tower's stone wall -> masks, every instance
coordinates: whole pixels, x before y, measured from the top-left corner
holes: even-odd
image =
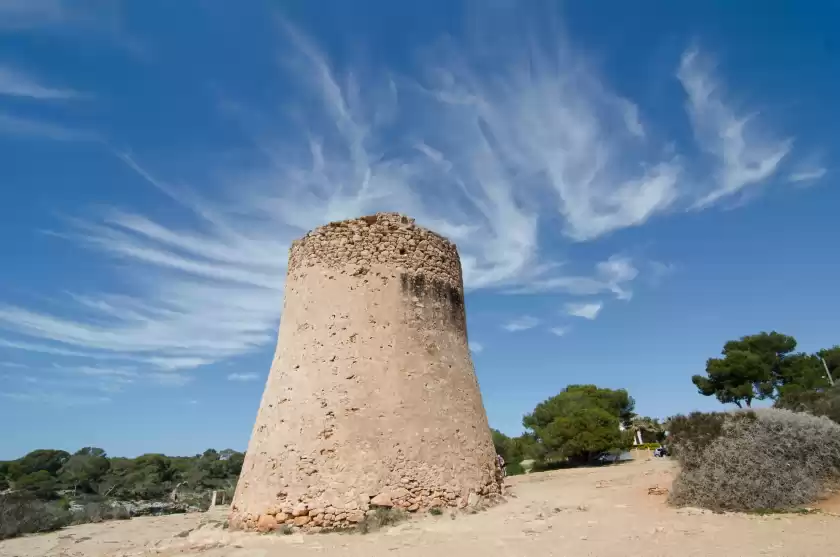
[[[310,529],[347,527],[362,520],[373,505],[392,506],[414,511],[437,507],[462,507],[479,497],[499,494],[500,484],[489,427],[468,348],[460,262],[455,245],[398,214],[384,213],[329,225],[314,230],[292,245],[278,344],[232,506],[231,528],[268,529],[283,523]]]

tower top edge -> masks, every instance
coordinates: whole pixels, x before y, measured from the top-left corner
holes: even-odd
[[[445,237],[433,231],[416,224],[415,219],[399,213],[381,212],[371,215],[331,222],[313,229],[300,239],[293,241],[290,249],[288,269],[290,273],[303,268],[317,265],[337,268],[352,265],[363,267],[380,264],[397,266],[412,274],[426,274],[462,289],[462,271],[456,245]]]

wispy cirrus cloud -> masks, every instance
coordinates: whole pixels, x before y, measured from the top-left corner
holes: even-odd
[[[124,0],[0,0],[0,32],[15,33],[47,33],[54,37],[61,37],[74,40],[85,39],[104,39],[136,56],[148,56],[147,47],[127,32],[124,23]]]
[[[600,313],[603,307],[603,303],[599,301],[595,302],[577,303],[570,303],[565,306],[565,310],[568,315],[584,318],[590,320],[594,320]]]
[[[42,139],[64,142],[93,141],[98,140],[98,134],[89,131],[70,128],[50,122],[21,117],[6,113],[0,112],[0,135],[7,135],[19,138]]]
[[[532,316],[527,315],[519,317],[504,324],[502,328],[509,332],[518,332],[531,329],[537,326],[541,323],[541,320]]]
[[[827,173],[827,169],[823,167],[811,167],[809,168],[803,168],[797,171],[790,173],[788,177],[788,181],[794,183],[810,182],[818,180],[824,177]]]
[[[791,138],[777,139],[765,127],[761,128],[758,111],[745,111],[739,114],[727,101],[723,83],[714,73],[714,62],[695,47],[683,53],[677,75],[688,97],[687,108],[699,146],[714,158],[716,171],[708,182],[707,191],[694,202],[695,208],[705,208],[723,199],[741,193],[746,187],[759,187],[778,172],[780,164],[791,152],[793,142]]]
[[[74,220],[56,235],[117,262],[122,279],[111,292],[95,291],[72,295],[78,311],[59,314],[17,305],[0,305],[0,327],[15,336],[0,340],[0,346],[105,367],[112,363],[136,366],[139,374],[163,384],[183,384],[191,376],[175,372],[235,358],[273,344],[281,309],[287,250],[292,240],[319,224],[383,210],[405,212],[459,244],[466,288],[509,292],[628,298],[644,264],[618,253],[596,264],[590,273],[566,272],[573,265],[552,260],[547,249],[563,242],[586,242],[691,206],[703,208],[773,176],[790,145],[745,132],[756,120],[737,116],[721,94],[723,83],[700,62],[698,50],[687,51],[678,70],[700,146],[716,160],[714,175],[691,176],[685,155],[675,154],[634,102],[614,91],[559,29],[530,21],[528,30],[484,28],[491,41],[450,41],[423,54],[423,72],[409,76],[351,66],[337,67],[302,32],[284,25],[283,87],[305,99],[291,120],[277,119],[272,108],[223,102],[219,113],[245,137],[237,164],[223,164],[208,153],[206,178],[178,187],[157,175],[147,159],[124,151],[116,154],[126,167],[125,181],[141,181],[165,195],[173,207],[158,214],[127,208],[105,210],[95,219]],[[0,114],[0,133],[67,141],[92,138],[85,133]],[[570,314],[594,320],[601,308],[601,302],[570,304]],[[531,316],[504,325],[509,332],[536,327],[541,321]],[[517,21],[515,13],[495,21]]]
[[[26,98],[36,100],[57,100],[78,98],[84,96],[76,90],[51,87],[40,83],[32,77],[16,69],[6,66],[0,66],[0,96],[6,96]]]
[[[1,0],[0,5],[0,28],[11,29],[28,28],[59,23],[67,18],[69,3],[65,0]]]
[[[570,328],[568,327],[553,327],[548,330],[554,335],[560,337],[564,336],[569,332]]]
[[[40,390],[32,390],[30,391],[23,391],[1,392],[0,396],[13,401],[28,403],[35,403],[61,407],[68,407],[84,405],[101,404],[111,402],[111,397],[101,396],[78,395],[60,392],[52,392]]]
[[[538,278],[533,280],[528,284],[505,290],[511,294],[528,294],[557,292],[575,295],[593,295],[608,292],[614,293],[617,298],[627,300],[632,297],[632,292],[629,288],[630,283],[638,276],[639,272],[629,257],[616,255],[596,264],[594,275],[563,275],[557,272],[554,277]]]
[[[227,379],[230,381],[247,382],[258,380],[262,376],[257,373],[247,372],[249,373],[232,373],[227,375]]]
[[[469,348],[472,352],[477,354],[480,353],[484,350],[484,346],[480,343],[475,341],[470,341],[469,344]]]

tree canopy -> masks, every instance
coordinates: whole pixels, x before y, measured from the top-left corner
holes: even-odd
[[[775,397],[779,387],[785,383],[785,358],[796,349],[796,340],[792,337],[774,331],[769,333],[763,332],[726,342],[722,351],[722,358],[709,358],[706,364],[706,376],[695,375],[691,378],[700,393],[706,396],[715,396],[721,403],[732,403],[740,407],[745,406],[750,407],[754,400],[762,400]]]
[[[629,425],[633,417],[634,401],[626,391],[601,388],[594,385],[570,385],[554,396],[538,404],[534,411],[523,418],[523,425],[532,432],[543,453],[579,462],[589,461],[598,454],[608,450],[625,448],[631,444],[630,435],[619,428],[620,424]]]
[[[165,498],[179,486],[186,490],[205,491],[212,489],[233,490],[242,467],[245,454],[229,449],[218,451],[211,449],[192,457],[170,457],[160,454],[146,454],[133,459],[108,456],[104,449],[86,446],[71,455],[65,451],[51,450],[36,450],[17,460],[0,463],[0,489],[11,489],[24,492],[44,500],[56,498],[61,492],[70,492],[74,495],[103,495],[126,500],[159,500]]]
[[[773,331],[746,336],[725,343],[721,358],[710,358],[706,365],[706,376],[696,375],[691,378],[700,393],[706,396],[715,396],[721,403],[732,403],[740,407],[750,407],[754,400],[772,399],[777,407],[829,416],[840,422],[840,390],[832,388],[829,373],[833,378],[840,374],[840,345],[811,354],[795,351],[797,343],[793,337]]]

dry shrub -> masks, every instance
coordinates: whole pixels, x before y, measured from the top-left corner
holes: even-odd
[[[0,540],[22,535],[53,531],[71,525],[102,522],[108,520],[123,520],[131,518],[128,510],[123,506],[103,501],[89,502],[71,511],[66,501],[43,501],[35,498],[28,494],[13,493],[0,495]]]
[[[672,487],[670,501],[679,506],[696,506],[714,510],[747,511],[770,509],[784,509],[813,502],[840,478],[840,426],[826,418],[776,409],[762,409],[729,413],[699,414],[681,418],[671,442],[682,469]]]
[[[375,509],[374,513],[368,515],[358,524],[357,529],[359,533],[366,534],[380,529],[383,527],[396,524],[408,519],[408,515],[405,511],[394,508],[384,508],[380,507]]]
[[[28,534],[57,530],[69,524],[72,516],[60,502],[46,502],[24,495],[8,494],[0,496],[0,540]]]
[[[101,502],[89,502],[85,504],[79,509],[72,512],[72,524],[97,523],[110,520],[127,520],[131,518],[130,512],[124,506],[103,501]]]

